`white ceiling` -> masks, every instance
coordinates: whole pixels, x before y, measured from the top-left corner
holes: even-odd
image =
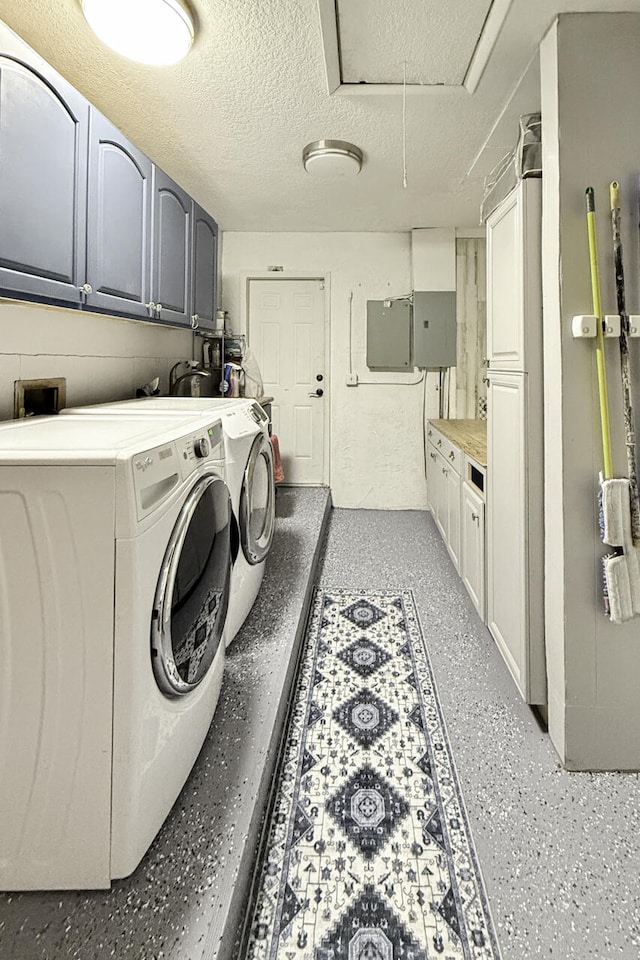
[[[640,11],[640,0],[389,0],[339,0],[340,16],[349,21],[343,70],[373,82],[395,81],[389,88],[358,86],[329,95],[318,0],[190,0],[198,20],[197,40],[188,58],[173,68],[150,68],[132,64],[110,52],[92,35],[82,15],[79,0],[0,0],[0,19],[4,20],[218,219],[222,230],[261,231],[396,231],[422,226],[477,226],[483,176],[517,137],[517,114],[539,108],[535,63],[521,89],[513,95],[542,38],[559,10]],[[300,159],[304,144],[322,138],[349,140],[364,150],[363,171],[353,180],[325,183],[305,173]],[[407,98],[407,189],[402,184],[402,68],[406,59],[408,81],[413,84],[443,82],[448,86],[410,86]],[[459,85],[472,55],[476,90]],[[489,6],[488,31],[480,35]]]

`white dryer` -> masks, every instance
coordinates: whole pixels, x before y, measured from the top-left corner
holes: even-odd
[[[225,631],[225,640],[227,645],[232,641],[252,608],[261,586],[267,556],[271,547],[275,530],[275,492],[273,454],[268,432],[268,417],[256,401],[241,400],[228,408],[223,418],[225,441],[227,476],[238,527],[240,544],[233,570],[233,602],[230,606]]]
[[[275,494],[273,456],[268,429],[269,419],[262,408],[255,400],[240,398],[152,397],[70,409],[64,413],[92,416],[98,415],[129,416],[133,413],[143,415],[177,415],[210,416],[215,413],[221,414],[225,440],[226,476],[231,494],[238,541],[233,547],[234,560],[231,581],[231,594],[225,630],[226,646],[233,640],[254,604],[264,576],[265,561],[271,546],[275,529]]]
[[[229,596],[231,561],[231,502],[223,476],[225,447],[219,415],[194,426],[193,419],[53,417],[0,425],[0,694],[2,721],[0,725],[0,890],[104,888],[135,869],[176,800],[203,743],[217,703],[224,664],[223,631]]]

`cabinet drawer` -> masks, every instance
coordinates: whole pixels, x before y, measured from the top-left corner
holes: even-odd
[[[463,456],[461,450],[439,431],[436,428],[429,425],[427,432],[428,439],[435,449],[443,458],[446,463],[453,467],[458,474],[461,474]]]

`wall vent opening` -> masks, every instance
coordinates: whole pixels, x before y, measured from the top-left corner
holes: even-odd
[[[66,407],[66,378],[52,378],[48,379],[26,380],[18,380],[14,382],[14,419],[57,414],[61,408]]]

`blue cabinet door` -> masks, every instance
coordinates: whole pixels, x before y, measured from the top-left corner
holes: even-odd
[[[123,313],[129,316],[149,317],[153,315],[150,307],[151,253],[152,162],[122,135],[105,117],[92,107],[90,113],[89,155],[87,279],[92,289],[86,299],[87,306],[114,313]]]
[[[156,315],[158,319],[181,325],[191,325],[191,272],[192,216],[193,202],[187,193],[161,170],[154,166],[154,209],[152,271],[152,299],[157,305]]]
[[[193,220],[193,244],[192,261],[193,265],[192,282],[192,313],[195,327],[205,330],[214,330],[217,305],[217,268],[218,246],[218,229],[216,221],[198,205],[194,203]]]
[[[88,102],[10,31],[2,26],[0,34],[0,292],[9,296],[18,293],[37,300],[79,303],[83,296],[81,288],[85,281]]]

